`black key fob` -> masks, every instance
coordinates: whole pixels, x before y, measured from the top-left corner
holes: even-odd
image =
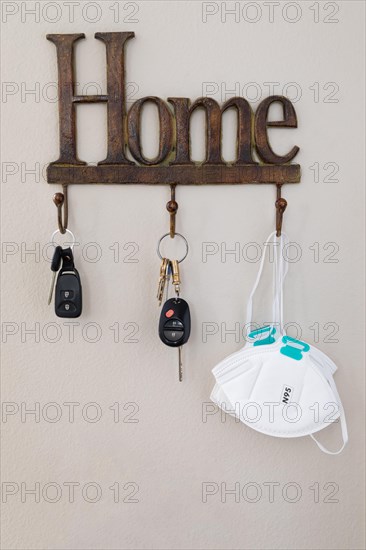
[[[190,312],[189,307],[187,302],[181,298],[171,298],[166,301],[162,308],[159,324],[159,336],[162,342],[167,345],[173,347],[178,347],[186,343],[189,339],[191,326]]]
[[[72,251],[68,249],[63,252],[63,264],[61,269],[58,274],[55,291],[55,312],[58,317],[67,318],[75,318],[80,316],[82,312],[82,288],[79,274],[74,265]]]
[[[69,318],[75,318],[80,316],[82,312],[82,290],[80,278],[78,271],[74,268],[72,272],[61,269],[58,275],[55,292],[55,312],[58,317]]]

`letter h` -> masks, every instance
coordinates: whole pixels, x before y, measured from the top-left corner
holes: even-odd
[[[113,32],[109,33],[96,33],[95,37],[106,44],[107,75],[107,95],[75,95],[74,66],[74,45],[80,38],[86,38],[84,34],[48,34],[46,38],[55,44],[57,51],[58,71],[59,113],[60,157],[54,164],[86,165],[77,158],[76,141],[76,112],[75,105],[82,103],[107,103],[108,143],[107,157],[98,164],[122,164],[129,165],[134,163],[128,160],[125,155],[125,145],[126,141],[124,127],[125,105],[124,58],[124,48],[127,40],[134,37],[134,32]]]

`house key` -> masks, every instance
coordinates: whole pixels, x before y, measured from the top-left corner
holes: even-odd
[[[53,294],[56,277],[56,275],[59,270],[61,265],[62,253],[63,250],[61,246],[56,246],[54,252],[51,263],[52,278],[48,299],[48,306],[51,303]]]

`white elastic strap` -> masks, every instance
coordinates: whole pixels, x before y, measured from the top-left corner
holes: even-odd
[[[274,294],[273,311],[273,322],[279,326],[279,330],[281,334],[284,334],[283,319],[283,293],[284,281],[288,271],[288,262],[285,262],[284,257],[284,247],[289,241],[287,235],[282,233],[277,244],[277,238],[275,234],[274,239],[274,248],[275,252],[274,259],[274,286],[275,290]]]
[[[346,421],[344,412],[342,406],[340,418],[341,424],[341,431],[342,435],[343,443],[340,449],[336,451],[331,451],[319,442],[313,434],[310,434],[310,437],[314,440],[317,445],[324,453],[332,455],[337,455],[341,453],[345,447],[348,441],[348,433]]]
[[[275,245],[276,240],[276,236],[274,232],[273,237],[274,251],[273,274],[273,295],[272,316],[273,323],[275,323],[278,315],[278,294],[279,290],[278,285],[278,259],[277,248]]]
[[[259,284],[263,270],[265,258],[266,257],[267,245],[272,237],[276,233],[271,233],[266,242],[264,248],[259,269],[257,275],[256,279],[251,292],[248,299],[247,306],[246,317],[246,321],[248,328],[251,324],[252,320],[253,302],[253,298]]]
[[[337,455],[341,453],[345,447],[348,441],[348,433],[346,419],[345,414],[338,391],[332,376],[327,376],[326,374],[326,378],[332,389],[335,396],[340,407],[340,414],[341,430],[343,443],[340,449],[336,451],[331,451],[319,442],[313,434],[310,434],[310,437],[314,440],[317,445],[324,453],[332,455]]]
[[[283,330],[283,286],[288,269],[288,262],[284,262],[283,253],[284,240],[288,242],[288,238],[286,235],[282,235],[279,239],[279,245],[276,245],[277,241],[276,232],[270,234],[265,243],[260,265],[254,285],[248,299],[246,315],[246,321],[248,328],[251,324],[253,311],[253,298],[259,284],[263,271],[267,248],[273,238],[274,250],[273,283],[273,293],[274,295],[272,309],[273,323],[280,325],[280,331]]]

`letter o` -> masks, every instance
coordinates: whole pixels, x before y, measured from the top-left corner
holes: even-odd
[[[94,343],[98,342],[101,338],[102,334],[102,330],[98,323],[92,322],[88,322],[82,329],[82,335],[85,340],[89,343]],[[96,336],[92,339],[88,334],[88,329],[93,326],[96,330]]]
[[[246,2],[243,7],[242,10],[243,19],[247,22],[252,23],[257,23],[262,17],[262,10],[260,5],[256,2]],[[250,18],[248,14],[249,9],[254,7],[256,11],[256,13],[255,18]]]
[[[243,407],[242,411],[242,415],[247,422],[252,423],[258,422],[261,418],[262,414],[261,408],[259,404],[254,402],[247,402]],[[255,418],[251,418],[247,415],[247,411],[250,407],[254,407],[255,408],[257,412],[257,416]]]
[[[295,402],[291,402],[289,403],[283,407],[282,411],[282,415],[283,417],[286,422],[294,423],[298,422],[299,418],[301,420],[302,412],[301,408],[299,404]],[[288,414],[288,410],[290,407],[295,408],[297,413],[296,417],[289,417]]]
[[[54,244],[50,243],[45,244],[42,249],[42,256],[45,261],[51,263],[55,248]],[[42,171],[43,176],[47,175],[46,174],[46,169],[44,172]],[[49,255],[49,251],[50,249],[52,253],[50,254]],[[46,164],[45,167],[47,166]]]
[[[282,490],[282,493],[283,497],[286,502],[293,503],[297,502],[301,499],[302,495],[302,490],[299,484],[295,482],[290,482],[285,484]],[[290,498],[288,495],[288,488],[290,487],[295,487],[296,491],[296,494],[294,498]]]
[[[90,503],[94,503],[98,502],[101,498],[102,494],[102,490],[99,484],[95,482],[89,482],[84,485],[82,489],[82,495],[85,501],[89,502]],[[88,495],[88,491],[91,487],[95,489],[96,493],[95,497],[93,498],[92,498]]]
[[[96,82],[89,82],[85,84],[82,89],[82,95],[86,95],[90,94],[90,88],[92,88],[92,92],[94,93],[94,88],[96,94],[102,95],[102,88],[100,84]]]
[[[55,23],[57,22],[61,19],[62,15],[62,8],[55,2],[47,2],[42,8],[42,16],[45,21],[49,23]],[[52,18],[50,18],[48,14],[48,10],[50,7],[56,9],[56,17]]]
[[[83,246],[82,253],[83,259],[90,263],[96,263],[101,259],[102,255],[102,250],[99,244],[95,242],[90,242]],[[94,258],[89,258],[87,251],[88,251],[90,247],[95,248],[96,250],[96,254]]]
[[[62,415],[62,410],[59,404],[55,402],[51,402],[46,404],[45,404],[42,409],[42,416],[44,420],[50,423],[55,423],[59,421],[61,419]],[[48,414],[48,409],[51,408],[55,408],[56,410],[56,416],[52,417],[53,416],[49,417]]]
[[[294,103],[299,101],[301,99],[302,95],[302,91],[301,87],[298,83],[294,82],[289,82],[283,87],[282,94],[282,95],[288,97],[289,100]],[[288,93],[288,89],[292,87],[292,88],[295,88],[296,92],[296,96],[294,97],[290,97]]]
[[[256,102],[260,100],[262,96],[262,90],[259,84],[255,82],[251,82],[247,83],[243,86],[242,91],[243,96],[253,102]],[[256,91],[256,96],[251,97],[248,93],[248,89],[253,87]]]
[[[142,164],[147,165],[156,165],[162,163],[167,157],[171,151],[173,146],[173,120],[172,113],[163,100],[154,96],[147,96],[135,102],[130,109],[127,116],[128,134],[128,146],[133,157]],[[144,156],[142,152],[140,131],[141,123],[141,117],[143,106],[148,102],[153,103],[158,108],[159,122],[159,150],[157,156],[151,159]]]
[[[57,84],[54,82],[49,82],[42,87],[42,96],[45,101],[50,103],[54,103],[58,102],[59,97]],[[48,92],[49,88],[53,88],[55,92],[55,95],[50,97],[49,96]]]
[[[302,15],[302,10],[300,5],[296,2],[289,2],[284,5],[282,10],[283,18],[284,18],[286,22],[292,23],[296,23],[301,19]],[[289,8],[295,8],[296,12],[295,18],[290,19],[292,18],[289,17],[288,12]]]
[[[300,260],[302,256],[302,252],[301,247],[298,243],[294,242],[289,242],[284,245],[283,250],[283,259],[288,262],[291,263],[296,263]],[[289,251],[290,247],[294,247],[296,251],[296,256],[292,258],[293,257],[289,257]]]
[[[262,497],[262,490],[259,484],[255,482],[249,482],[244,485],[242,489],[242,495],[244,499],[246,502],[255,503],[259,501]],[[248,488],[250,488],[253,487],[256,489],[256,496],[253,498],[249,498],[248,493]]]
[[[244,245],[242,252],[243,259],[251,263],[255,263],[259,261],[261,257],[262,253],[262,250],[259,244],[254,242],[249,242]],[[247,250],[251,247],[255,248],[256,252],[256,256],[252,258],[249,255]]]
[[[82,415],[85,421],[86,421],[90,423],[95,423],[99,421],[101,419],[102,415],[102,410],[99,404],[94,402],[90,402],[86,404],[85,404],[82,409]],[[90,408],[93,407],[96,409],[96,415],[93,417],[89,417],[88,412],[89,408]]]
[[[296,335],[294,336],[293,337],[298,340],[302,338],[302,331],[301,327],[298,323],[294,322],[289,322],[284,325],[286,335],[287,333],[288,335],[290,327],[294,327],[296,331]]]
[[[42,329],[42,335],[44,340],[49,343],[55,343],[59,341],[61,339],[62,335],[62,330],[58,323],[52,322],[45,324],[43,328]],[[56,333],[54,337],[50,338],[48,334],[48,328],[52,327],[51,328],[56,328]]]
[[[43,488],[42,489],[42,495],[44,500],[49,503],[54,503],[59,502],[62,496],[62,491],[61,486],[54,482],[50,482],[46,484],[45,484]],[[48,489],[51,487],[56,489],[56,496],[52,498],[48,496]]]
[[[94,2],[89,2],[83,6],[82,11],[82,15],[86,22],[93,23],[100,21],[100,20],[102,16],[102,10],[98,3]],[[92,17],[88,16],[88,11],[90,7],[94,7],[96,10],[96,15],[93,19]]]

